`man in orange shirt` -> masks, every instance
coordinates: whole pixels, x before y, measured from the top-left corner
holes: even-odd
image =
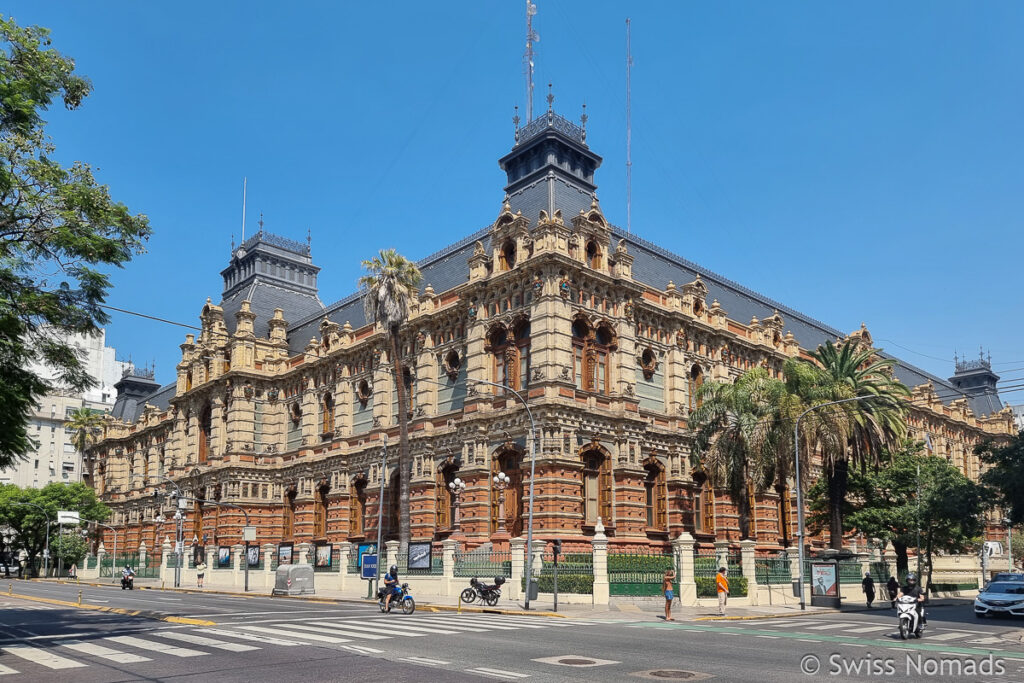
[[[724,617],[724,611],[729,591],[729,586],[725,567],[720,567],[716,576],[716,585],[719,609],[719,615]]]

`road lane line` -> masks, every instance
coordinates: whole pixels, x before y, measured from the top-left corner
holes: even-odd
[[[972,637],[975,634],[964,632],[951,632],[949,633],[928,635],[928,641],[944,641],[962,638]]]
[[[434,617],[432,616],[428,619],[424,619],[430,623],[437,623],[441,625],[449,625],[457,628],[461,624],[483,628],[498,630],[516,630],[520,627],[509,626],[480,622],[459,617]]]
[[[530,677],[530,674],[525,674],[516,672],[506,671],[482,667],[478,667],[474,669],[467,669],[468,672],[486,675],[511,680],[515,680]]]
[[[829,623],[815,626],[807,627],[807,630],[827,630],[834,629],[843,628],[849,625],[848,623]]]
[[[362,654],[379,654],[385,651],[374,648],[365,646],[351,645],[341,645],[342,648]]]
[[[310,643],[294,640],[286,640],[265,636],[258,636],[247,633],[243,633],[211,628],[197,629],[197,631],[205,633],[211,633],[222,636],[275,645],[286,646],[308,646]]]
[[[337,621],[326,621],[321,623],[333,627],[363,629],[370,632],[377,632],[387,634],[411,635],[415,636],[427,633],[446,634],[456,634],[461,632],[453,627],[435,628],[411,623],[403,618],[401,622],[368,626],[363,623],[357,623]]]
[[[174,646],[156,641],[152,641],[139,638],[132,636],[116,636],[105,639],[110,641],[152,652],[157,652],[183,658],[201,656],[210,654],[208,652]]]
[[[19,646],[15,647],[6,647],[2,648],[3,651],[30,662],[36,663],[51,669],[62,669],[87,667],[87,664],[83,663],[56,655],[40,648],[25,646]]]
[[[337,644],[349,642],[349,639],[340,638],[313,633],[299,632],[286,630],[282,628],[269,628],[254,626],[237,626],[244,630],[273,635],[282,635],[288,637],[294,637],[317,641]]]
[[[450,664],[450,662],[439,660],[422,657],[410,656],[408,657],[400,658],[405,661],[433,666],[441,666]]]
[[[153,634],[160,637],[169,638],[198,645],[203,645],[223,650],[235,652],[243,652],[259,650],[259,647],[224,641],[186,633],[161,631]]]
[[[150,658],[109,648],[93,643],[72,640],[56,643],[62,646],[75,651],[105,659],[119,663],[136,663],[140,662],[151,661]]]
[[[19,673],[18,671],[12,668],[8,667],[4,665],[0,665],[0,675],[4,675],[15,674]]]
[[[869,626],[865,627],[844,629],[844,632],[851,633],[866,633],[880,631],[891,631],[893,626]]]

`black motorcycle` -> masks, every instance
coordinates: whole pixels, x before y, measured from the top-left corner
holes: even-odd
[[[409,591],[409,587],[408,583],[401,584],[400,592],[392,596],[390,603],[386,605],[385,600],[388,592],[392,589],[387,586],[381,586],[378,590],[378,596],[379,608],[382,613],[390,612],[391,608],[396,605],[400,606],[403,613],[408,615],[413,613],[415,609],[415,602]]]
[[[495,583],[492,585],[483,584],[475,577],[471,579],[469,588],[464,589],[461,595],[462,602],[469,604],[473,602],[478,598],[489,606],[495,606],[501,595],[501,591],[500,586],[506,582],[504,576],[498,576],[494,578]]]
[[[122,590],[126,589],[133,590],[133,586],[134,576],[122,576],[121,581],[121,586]]]

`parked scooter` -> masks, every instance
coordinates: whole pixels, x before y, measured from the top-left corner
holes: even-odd
[[[505,580],[504,576],[498,576],[494,578],[495,583],[492,585],[483,584],[475,577],[471,579],[469,588],[464,589],[461,595],[462,602],[469,604],[473,602],[478,598],[489,606],[496,605],[501,595],[501,591],[500,586],[504,584]]]
[[[413,597],[410,593],[408,583],[403,583],[399,593],[392,596],[390,604],[386,606],[385,599],[389,588],[385,586],[381,586],[378,590],[379,610],[384,613],[390,612],[391,608],[397,605],[400,606],[403,613],[408,615],[413,613],[415,609],[415,601]]]
[[[917,610],[918,600],[910,596],[903,596],[896,599],[897,614],[899,621],[899,631],[901,639],[906,639],[911,635],[921,639],[926,625]]]

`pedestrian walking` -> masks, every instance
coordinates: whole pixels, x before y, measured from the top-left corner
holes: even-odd
[[[869,572],[866,572],[863,580],[862,581],[862,591],[866,597],[867,607],[870,609],[875,598],[875,586],[874,581]]]
[[[895,610],[896,603],[896,599],[899,589],[899,582],[895,576],[890,576],[887,582],[886,587],[891,603],[891,608]]]
[[[73,563],[69,569],[68,576],[70,579],[75,580],[77,579],[77,563]]]
[[[674,621],[671,615],[671,608],[674,597],[673,582],[676,576],[674,571],[670,569],[665,571],[662,588],[665,598],[665,621]]]
[[[200,589],[204,587],[204,579],[205,573],[207,566],[203,560],[199,560],[201,561],[195,566],[197,573],[197,585]]]
[[[724,612],[729,592],[729,585],[727,577],[727,571],[726,567],[720,567],[716,576],[716,589],[718,598],[719,612],[719,616],[725,616]]]

